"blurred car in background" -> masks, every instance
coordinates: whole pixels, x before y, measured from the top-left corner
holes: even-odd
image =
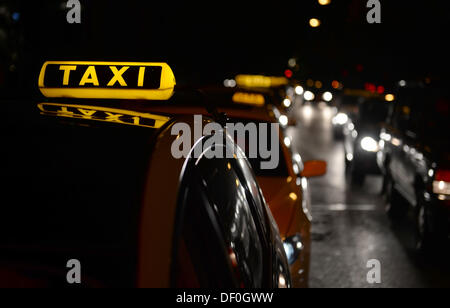
[[[2,208],[0,219],[0,285],[8,287],[65,286],[68,260],[79,260],[82,268],[81,285],[89,287],[176,287],[271,288],[291,286],[289,265],[279,231],[244,153],[224,131],[222,143],[213,145],[235,154],[220,158],[206,158],[213,148],[203,146],[219,132],[193,137],[188,154],[200,149],[201,157],[174,158],[171,147],[179,135],[172,135],[171,128],[179,123],[195,131],[195,125],[211,123],[218,114],[208,112],[202,123],[195,123],[192,114],[184,116],[171,111],[175,107],[169,107],[164,114],[151,111],[148,107],[155,105],[177,106],[199,98],[180,91],[172,95],[176,81],[171,70],[165,63],[79,62],[48,62],[43,66],[39,80],[40,91],[47,97],[40,102],[26,101],[3,102],[3,111],[6,115],[2,132],[8,131],[2,140],[7,149],[1,152],[3,186],[1,195],[14,204]],[[118,74],[126,66],[128,74]],[[140,88],[132,88],[137,81]],[[99,84],[94,89],[90,83]]]
[[[442,239],[447,239],[449,235],[450,215],[450,102],[448,89],[446,83],[434,82],[427,84],[408,82],[402,82],[387,126],[380,133],[381,150],[378,158],[378,162],[384,173],[384,186],[387,202],[387,212],[393,219],[402,217],[410,208],[413,215],[416,232],[416,250],[421,251],[426,251]]]
[[[390,103],[385,101],[383,97],[374,97],[370,98],[365,98],[363,102],[359,104],[358,110],[358,114],[353,120],[347,119],[347,123],[343,127],[346,169],[351,173],[353,182],[358,183],[363,183],[366,175],[371,174],[379,174],[380,170],[377,164],[377,153],[379,150],[379,138],[381,128],[387,117]]]
[[[286,77],[255,75],[246,75],[242,74],[236,76],[236,84],[239,89],[245,90],[261,94],[265,96],[265,102],[271,109],[276,119],[280,124],[283,129],[289,126],[296,126],[296,119],[294,115],[288,111],[294,108],[295,100],[292,91],[288,91],[292,88],[291,82]],[[300,88],[296,89],[300,91]]]
[[[355,89],[344,89],[344,91],[339,93],[335,98],[332,105],[336,108],[335,114],[332,119],[333,135],[335,139],[342,139],[344,136],[344,127],[350,122],[355,121],[358,115],[358,110],[359,104],[363,102],[365,97],[372,94],[363,90]]]
[[[316,103],[314,104],[325,103],[330,104],[334,98],[333,94],[330,90],[318,89],[307,88],[307,89],[303,91],[303,99],[304,103]]]

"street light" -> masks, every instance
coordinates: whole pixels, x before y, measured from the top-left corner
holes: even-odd
[[[321,24],[320,20],[316,19],[317,18],[314,18],[310,19],[309,23],[311,27],[316,28],[320,26]]]
[[[395,100],[395,96],[392,94],[387,94],[386,96],[385,94],[385,99],[387,102],[391,102]]]
[[[331,0],[318,0],[319,4],[325,6],[325,5],[329,5],[331,2]]]

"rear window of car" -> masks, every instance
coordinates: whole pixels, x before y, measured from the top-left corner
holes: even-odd
[[[247,119],[230,119],[230,122],[234,124],[238,123],[242,123],[243,125],[247,125],[251,123],[255,124],[258,130],[258,137],[256,141],[258,151],[257,152],[257,156],[253,158],[250,155],[250,138],[252,138],[246,130],[245,140],[238,140],[237,136],[232,136],[237,144],[240,145],[245,144],[244,148],[241,146],[242,149],[245,153],[254,171],[256,176],[265,176],[288,177],[289,175],[287,164],[281,143],[282,141],[279,134],[277,134],[278,142],[272,146],[276,147],[273,150],[271,147],[271,142],[270,137],[273,129],[269,122],[267,125],[267,130],[265,130],[268,139],[266,144],[267,144],[268,149],[271,153],[271,155],[278,155],[278,163],[275,168],[271,169],[266,169],[262,168],[262,162],[268,162],[271,158],[265,158],[260,155],[261,154],[259,150],[260,146],[262,146],[260,142],[260,135],[261,131],[258,129],[263,122],[255,121],[250,121]]]

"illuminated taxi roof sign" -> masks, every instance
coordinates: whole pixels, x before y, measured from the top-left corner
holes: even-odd
[[[380,98],[381,96],[380,94],[372,92],[366,90],[358,89],[344,89],[344,95],[353,96],[358,96],[366,98]]]
[[[171,119],[170,118],[163,116],[120,109],[95,106],[65,104],[53,103],[41,103],[36,104],[42,115],[50,115],[60,117],[72,118],[105,122],[153,128],[159,128]]]
[[[233,103],[242,104],[258,106],[263,106],[265,103],[265,99],[263,95],[261,94],[251,93],[239,92],[235,92],[232,98]]]
[[[282,86],[288,84],[288,79],[284,77],[275,77],[259,75],[237,75],[235,79],[238,86],[244,87],[257,88],[270,88]]]
[[[63,97],[72,98],[113,99],[167,100],[171,97],[176,83],[174,75],[170,67],[165,63],[123,62],[93,62],[71,61],[49,61],[44,63],[40,73],[38,83],[41,93],[45,96],[51,98]]]

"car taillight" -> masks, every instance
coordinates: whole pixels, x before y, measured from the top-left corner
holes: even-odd
[[[450,170],[437,170],[436,172],[435,181],[439,181],[450,182]]]
[[[436,173],[435,178],[433,182],[433,192],[436,194],[440,195],[440,199],[446,199],[445,195],[446,196],[450,196],[450,170],[437,170]]]

